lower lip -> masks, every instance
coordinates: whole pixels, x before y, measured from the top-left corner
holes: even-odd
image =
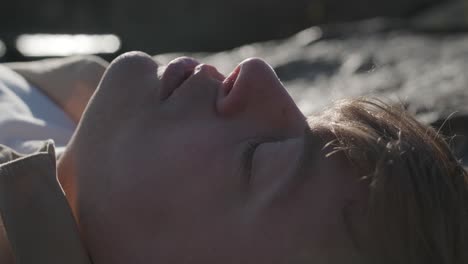
[[[230,94],[229,93],[233,87],[238,77],[241,70],[241,66],[237,66],[233,71],[223,82],[223,89],[224,95]]]
[[[177,89],[193,74],[193,70],[199,63],[193,59],[189,58],[178,58],[167,65],[161,75],[161,78],[163,85],[161,88],[161,100],[164,100],[171,96],[173,92]]]

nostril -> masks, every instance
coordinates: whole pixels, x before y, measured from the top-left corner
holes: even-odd
[[[222,90],[224,95],[228,95],[229,93],[232,89],[239,75],[241,70],[241,66],[239,64],[233,71],[223,82]]]
[[[246,113],[252,110],[256,114],[263,114],[266,116],[276,115],[277,116],[283,116],[281,112],[282,107],[291,105],[295,106],[294,102],[270,66],[261,59],[253,58],[242,62],[226,79],[223,83],[220,90],[217,105],[219,113],[228,116],[238,113]]]

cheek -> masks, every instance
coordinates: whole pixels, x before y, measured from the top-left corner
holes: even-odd
[[[260,244],[270,249],[275,248],[279,251],[284,252],[287,257],[307,257],[311,260],[317,260],[324,256],[324,252],[331,251],[333,255],[341,249],[351,248],[351,243],[347,240],[345,226],[343,222],[340,205],[330,198],[330,194],[322,191],[320,187],[313,189],[309,189],[309,193],[286,195],[272,201],[263,207],[256,207],[259,209],[254,213],[256,220],[256,224],[253,228],[252,236],[259,240],[254,244]]]
[[[199,210],[205,207],[221,207],[226,200],[230,200],[239,187],[238,178],[232,173],[234,169],[231,156],[226,154],[220,146],[205,144],[203,140],[195,141],[187,139],[183,141],[178,137],[159,138],[157,144],[158,151],[154,150],[154,144],[133,145],[132,149],[125,152],[125,157],[130,157],[125,162],[116,167],[113,173],[115,177],[112,186],[112,192],[119,197],[133,197],[126,202],[130,208],[133,202],[140,202],[152,208],[172,208],[176,210]]]
[[[347,240],[343,212],[346,195],[343,191],[343,183],[333,169],[333,165],[326,162],[316,162],[325,166],[316,166],[301,174],[296,171],[285,169],[289,162],[293,163],[293,153],[283,152],[273,158],[259,162],[254,177],[255,189],[251,205],[252,213],[260,224],[255,228],[264,229],[264,233],[280,236],[276,239],[296,245],[296,249],[305,248],[347,248],[351,247]],[[262,159],[259,152],[259,160]]]

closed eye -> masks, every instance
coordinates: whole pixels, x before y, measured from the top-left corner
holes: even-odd
[[[248,181],[250,180],[252,171],[253,159],[256,150],[258,146],[262,144],[263,141],[261,141],[257,139],[254,139],[247,142],[247,146],[244,151],[242,157],[242,167],[243,175],[245,175]]]
[[[253,159],[256,151],[259,146],[264,143],[268,143],[275,142],[281,140],[280,138],[268,137],[257,137],[259,138],[254,138],[248,141],[242,155],[242,171],[244,176],[246,177],[247,181],[250,181],[252,175]]]

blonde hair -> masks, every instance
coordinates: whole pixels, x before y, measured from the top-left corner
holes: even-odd
[[[421,124],[400,107],[388,105],[376,99],[359,98],[337,102],[330,108],[310,121],[311,129],[317,132],[324,133],[334,139],[329,143],[332,153],[339,152],[344,153],[351,165],[356,168],[368,192],[364,207],[365,223],[351,222],[352,227],[363,225],[366,232],[356,231],[360,228],[353,228],[352,234],[360,251],[370,263],[422,263],[455,264],[468,263],[468,175],[454,155],[441,135],[434,129]]]

